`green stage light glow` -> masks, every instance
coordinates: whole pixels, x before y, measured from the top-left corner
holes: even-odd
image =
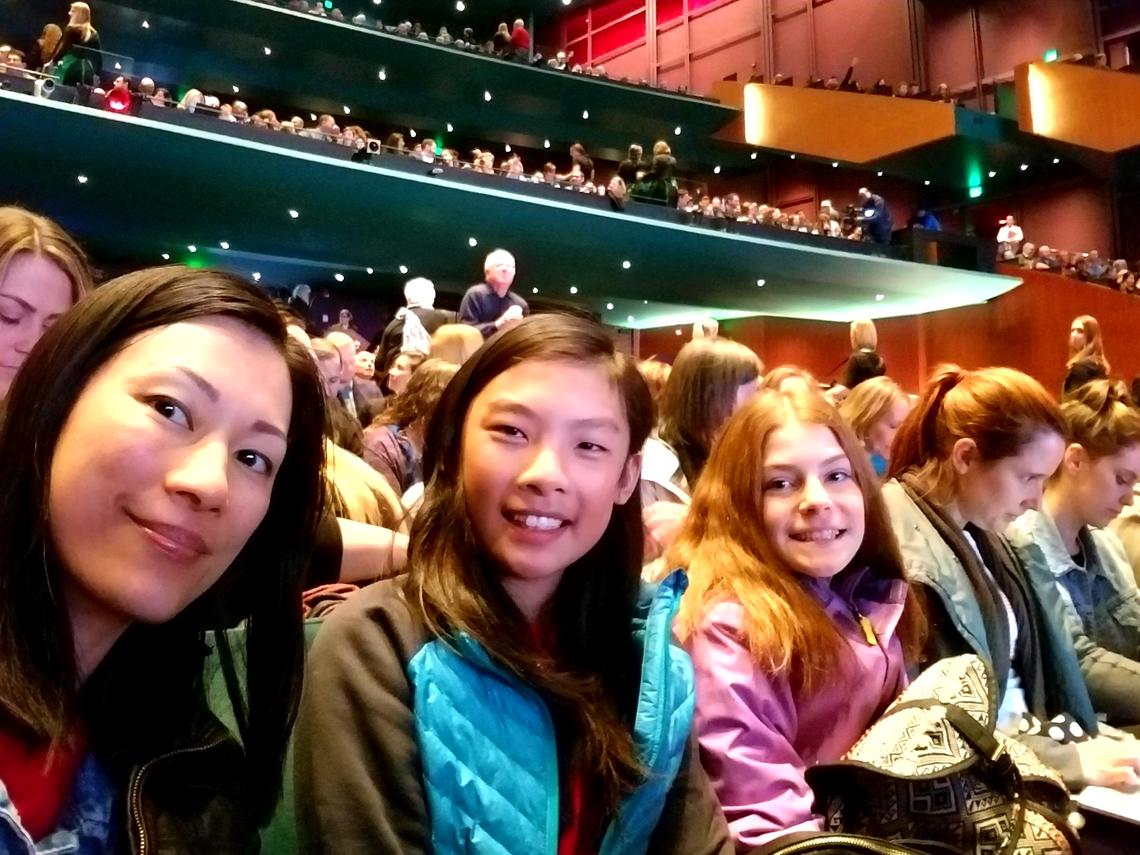
[[[1059,49],[1053,48],[1044,52],[1043,56],[1044,62],[1054,62],[1058,60],[1059,56]]]
[[[974,199],[981,197],[983,194],[983,188],[980,186],[974,186],[969,188],[969,198]]]

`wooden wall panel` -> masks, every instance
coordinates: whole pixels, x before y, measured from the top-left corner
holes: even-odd
[[[1036,377],[1049,390],[1059,394],[1066,367],[1068,330],[1074,316],[1091,314],[1100,320],[1114,376],[1128,380],[1140,374],[1140,349],[1131,346],[1140,323],[1140,297],[1125,295],[1104,286],[1068,280],[1056,275],[1011,269],[1000,271],[1023,276],[1025,284],[985,304],[924,315],[878,320],[879,348],[888,366],[889,374],[910,391],[919,391],[925,379],[940,363],[953,362],[972,369],[993,365],[1008,365]],[[722,322],[721,333],[753,348],[769,368],[785,362],[799,365],[823,380],[834,379],[850,347],[846,324],[775,318],[749,318]],[[687,327],[676,337],[674,327],[640,331],[640,353],[671,361],[690,335]]]
[[[908,31],[907,0],[831,0],[817,4],[814,12],[817,64],[820,76],[826,79],[830,74],[842,78],[852,58],[860,58],[853,77],[867,87],[872,85],[880,78],[884,78],[893,85],[912,78],[909,38],[904,37]]]

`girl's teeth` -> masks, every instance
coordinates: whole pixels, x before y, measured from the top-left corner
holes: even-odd
[[[550,530],[558,528],[562,525],[562,521],[558,519],[533,515],[529,515],[524,518],[524,523],[526,527],[544,530]]]

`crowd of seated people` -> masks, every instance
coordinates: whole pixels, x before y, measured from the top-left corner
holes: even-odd
[[[162,841],[158,851],[252,851],[260,825],[288,821],[298,852],[469,851],[472,839],[504,853],[612,851],[728,855],[825,826],[809,769],[841,760],[920,672],[965,655],[986,671],[996,717],[980,722],[1073,791],[1094,785],[1128,791],[1140,784],[1140,742],[1119,728],[1140,726],[1139,568],[1122,542],[1136,534],[1140,411],[1122,384],[1102,376],[1057,398],[1013,368],[939,368],[914,400],[889,378],[870,322],[853,323],[840,409],[807,372],[790,364],[767,372],[755,352],[702,321],[669,368],[622,354],[609,330],[580,316],[534,315],[512,290],[516,269],[509,251],[492,251],[454,318],[435,309],[432,283],[413,279],[373,353],[355,336],[350,312],[314,339],[302,292],[288,306],[228,273],[173,266],[133,271],[96,287],[82,250],[57,224],[14,207],[0,211],[0,454],[5,463],[0,504],[0,816],[0,849],[122,851],[131,839]],[[1063,811],[1048,818],[1055,833],[1076,841]],[[206,693],[205,668],[227,675]],[[955,836],[969,819],[942,823]],[[294,797],[279,803],[286,774]]]
[[[1023,231],[1011,214],[1004,219],[997,235],[998,260],[1016,264],[1021,268],[1054,273],[1066,277],[1099,284],[1130,294],[1138,293],[1137,278],[1140,274],[1140,260],[1130,266],[1126,259],[1113,259],[1102,258],[1098,250],[1078,251],[1064,250],[1046,245],[1038,245],[1025,239]]]
[[[881,78],[872,86],[866,87],[853,77],[859,63],[859,59],[855,56],[842,79],[833,75],[825,78],[814,75],[810,76],[805,84],[806,88],[871,94],[883,96],[914,99],[956,104],[957,100],[947,83],[940,83],[934,90],[925,90],[916,81],[901,81],[894,87],[885,79]],[[795,82],[794,78],[777,73],[771,82],[776,85],[794,86]],[[751,80],[755,82],[764,82],[763,77],[754,71]]]

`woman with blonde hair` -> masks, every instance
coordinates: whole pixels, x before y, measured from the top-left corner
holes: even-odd
[[[853,389],[858,385],[868,379],[885,375],[886,371],[885,363],[877,351],[877,331],[873,321],[869,319],[858,319],[851,322],[850,329],[850,339],[852,352],[847,361],[840,383],[848,389]]]
[[[462,365],[484,344],[484,338],[478,329],[467,324],[443,324],[431,336],[429,358],[442,360],[457,365]]]
[[[32,348],[52,322],[92,289],[92,278],[83,251],[71,237],[53,221],[17,207],[0,207],[0,402],[4,399],[17,371]]]
[[[908,414],[911,406],[909,397],[896,382],[886,376],[870,378],[859,384],[839,406],[839,413],[851,427],[869,455],[873,469],[879,477],[884,477],[889,465],[891,448],[896,433]]]
[[[1099,322],[1092,315],[1082,315],[1074,319],[1071,325],[1069,340],[1069,358],[1066,364],[1067,371],[1063,386],[1063,395],[1067,395],[1085,383],[1094,380],[1108,378],[1111,369],[1104,352],[1104,346]]]
[[[811,765],[838,761],[907,683],[907,668],[916,663],[924,631],[923,610],[907,581],[875,476],[852,431],[819,393],[796,390],[787,394],[763,390],[727,421],[693,494],[692,510],[666,558],[666,566],[687,568],[690,583],[677,615],[676,632],[693,657],[698,699],[694,724],[703,761],[740,852],[790,832],[823,830],[804,774]]]
[[[102,51],[98,33],[91,23],[91,8],[86,2],[73,2],[70,7],[68,23],[51,59],[56,65],[55,77],[63,84],[73,86],[79,84],[90,86],[97,85],[102,68]]]

